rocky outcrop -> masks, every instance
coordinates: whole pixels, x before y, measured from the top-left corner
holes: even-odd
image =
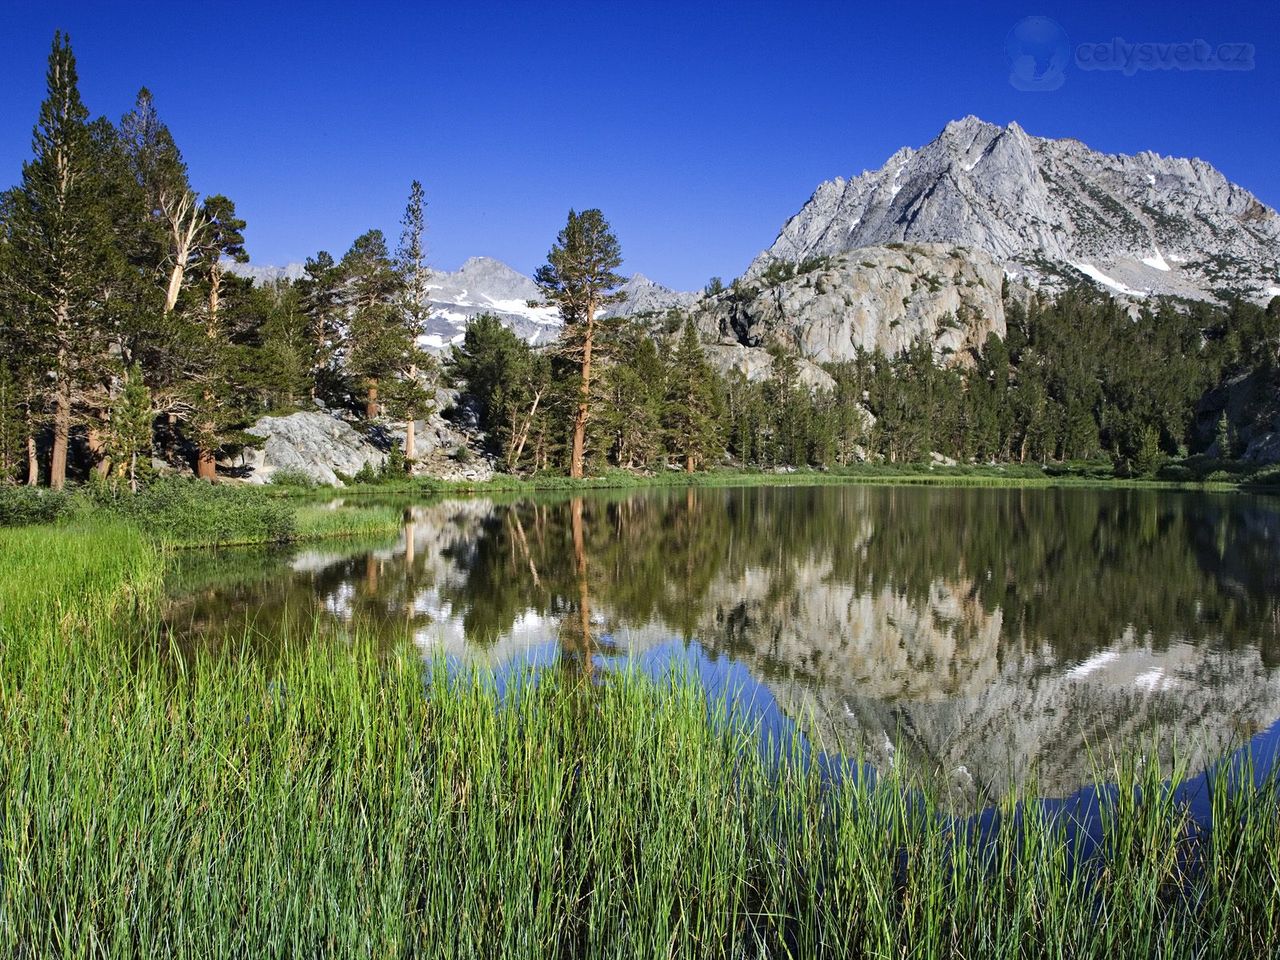
[[[327,413],[307,411],[280,417],[262,417],[245,432],[265,440],[261,448],[245,448],[244,464],[249,470],[247,478],[250,483],[269,483],[276,472],[286,470],[304,474],[318,483],[342,487],[338,472],[351,477],[367,464],[378,466],[385,460],[386,454],[348,423]]]
[[[1214,456],[1224,455],[1217,448],[1215,437],[1219,419],[1225,412],[1233,434],[1236,447],[1226,453],[1260,465],[1280,463],[1280,372],[1262,367],[1246,375],[1237,376],[1206,394],[1197,407],[1195,426],[1199,446]]]
[[[739,371],[749,383],[765,382],[774,376],[774,356],[767,350],[748,347],[740,343],[713,343],[704,345],[704,353],[708,361],[717,371],[726,376],[732,371]],[[812,390],[832,390],[835,386],[835,381],[829,374],[813,361],[802,358],[797,361],[796,376],[800,383]]]
[[[1003,270],[984,252],[937,244],[894,244],[816,258],[790,270],[769,271],[741,280],[724,293],[702,300],[693,315],[705,336],[750,347],[777,345],[815,363],[853,360],[858,350],[896,355],[924,336],[940,358],[953,357],[962,362],[992,334],[1003,337],[1006,331],[1002,296]]]
[[[1203,160],[1164,157],[1148,151],[1133,156],[1101,154],[1076,140],[1032,137],[1014,122],[1003,128],[970,116],[948,124],[938,137],[921,149],[901,148],[880,169],[823,183],[747,273],[759,277],[773,261],[797,261],[895,241],[952,243],[984,250],[1014,273],[1054,289],[1086,277],[1111,292],[1137,297],[1155,293],[1210,299],[1229,291],[1262,302],[1280,294],[1280,215]]]

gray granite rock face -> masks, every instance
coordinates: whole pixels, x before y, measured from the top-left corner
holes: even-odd
[[[252,469],[247,479],[253,483],[268,483],[278,470],[300,471],[318,483],[336,486],[343,485],[337,473],[353,476],[366,463],[378,466],[385,460],[386,454],[346,422],[322,412],[299,412],[283,417],[262,417],[245,432],[266,439],[263,448],[245,450],[245,461]]]
[[[623,302],[606,310],[603,315],[626,316],[660,313],[673,308],[686,309],[695,303],[700,295],[696,293],[676,291],[653,281],[642,274],[635,273],[619,289],[627,297]]]
[[[1110,292],[1136,297],[1164,293],[1210,299],[1229,289],[1262,303],[1280,293],[1280,215],[1204,161],[1143,152],[1133,156],[1100,153],[1075,140],[1032,137],[1015,123],[1002,128],[971,116],[948,124],[935,140],[919,149],[901,148],[878,170],[822,183],[807,203],[782,228],[772,245],[753,262],[747,275],[759,275],[773,260],[793,261],[896,241],[952,243],[984,250],[1016,274],[1053,289],[1086,276]]]
[[[898,354],[924,335],[939,358],[965,362],[968,352],[981,346],[992,332],[1003,338],[1006,332],[1002,290],[1004,272],[989,254],[940,244],[899,244],[868,248],[823,258],[817,266],[781,282],[770,282],[765,273],[743,281],[722,294],[701,300],[693,315],[704,336],[749,347],[780,345],[817,364],[853,360],[859,349],[869,352],[879,349],[890,356]]]

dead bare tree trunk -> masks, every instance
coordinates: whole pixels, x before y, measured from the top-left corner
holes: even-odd
[[[195,195],[189,190],[184,190],[179,198],[161,197],[161,207],[169,226],[174,260],[166,289],[164,314],[172,313],[181,290],[187,265],[198,238],[205,225],[197,205]]]
[[[415,417],[416,410],[410,409],[407,413],[405,432],[405,459],[412,462],[416,457]],[[417,371],[415,365],[410,365],[408,372],[408,379],[411,385],[415,385]]]
[[[535,393],[530,409],[518,434],[514,448],[508,458],[508,469],[514,469],[520,458],[527,440],[529,431],[534,421],[542,394],[541,389]]]

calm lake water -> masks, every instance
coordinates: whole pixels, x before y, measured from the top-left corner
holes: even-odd
[[[264,655],[278,636],[320,623],[328,634],[358,624],[395,642],[410,634],[425,657],[494,668],[500,679],[530,667],[602,672],[627,662],[651,674],[690,671],[716,696],[728,695],[767,728],[786,732],[797,725],[825,751],[861,756],[881,770],[904,757],[943,777],[957,803],[978,809],[1032,776],[1041,795],[1065,798],[1090,781],[1091,763],[1113,747],[1138,744],[1186,759],[1193,772],[1234,749],[1274,743],[1280,729],[1280,500],[1236,494],[1070,489],[983,489],[831,486],[679,490],[511,500],[456,499],[406,506],[403,532],[376,545],[334,543],[282,551],[228,551],[183,556],[171,576],[168,623],[188,648],[260,636]]]

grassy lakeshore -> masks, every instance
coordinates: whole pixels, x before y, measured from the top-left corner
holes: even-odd
[[[1065,464],[941,465],[868,463],[824,470],[806,468],[775,471],[723,468],[689,473],[674,470],[651,474],[616,469],[579,479],[551,473],[522,476],[502,473],[484,481],[452,481],[430,478],[392,479],[377,483],[352,483],[341,489],[341,495],[397,494],[410,495],[576,491],[662,487],[788,486],[862,484],[1000,487],[1055,487],[1068,486],[1161,489],[1280,491],[1280,469],[1198,459],[1169,465],[1152,477],[1119,477],[1107,462],[1088,462]],[[267,490],[278,495],[331,492],[325,487],[267,486]]]
[[[935,806],[926,785],[897,770],[876,786],[857,778],[826,785],[795,756],[773,767],[756,751],[751,732],[710,718],[698,689],[619,675],[587,676],[569,663],[504,701],[481,679],[447,683],[408,648],[376,652],[355,627],[342,635],[306,637],[269,663],[223,650],[184,660],[168,656],[156,612],[164,558],[156,540],[123,521],[0,529],[0,955],[8,957],[600,957],[947,957],[1239,957],[1269,954],[1280,942],[1280,814],[1273,789],[1215,790],[1216,832],[1197,829],[1153,766],[1134,761],[1098,777],[1122,785],[1104,811],[1098,850],[1083,857],[1068,822],[1011,796],[983,840]]]

